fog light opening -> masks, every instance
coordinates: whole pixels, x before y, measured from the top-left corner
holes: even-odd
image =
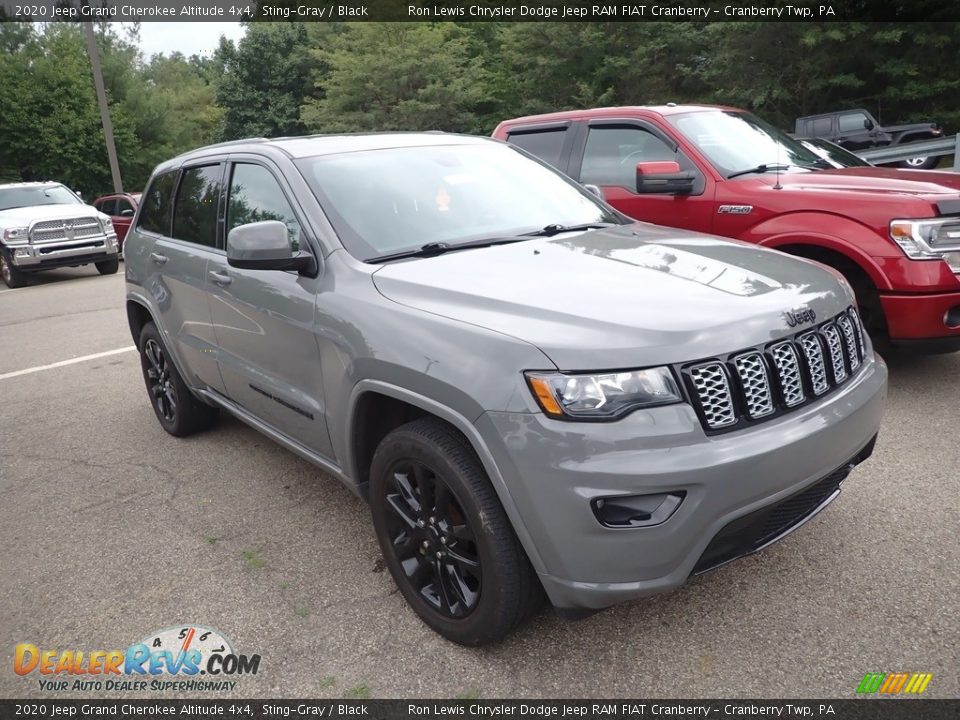
[[[950,309],[945,313],[944,322],[946,326],[952,329],[960,328],[960,304]]]
[[[591,507],[598,521],[607,528],[626,528],[649,527],[661,524],[667,520],[676,512],[686,495],[686,491],[674,491],[666,493],[639,495],[611,496],[596,498],[591,501]]]

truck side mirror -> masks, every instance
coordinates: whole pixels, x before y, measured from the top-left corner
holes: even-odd
[[[681,171],[679,164],[674,161],[660,161],[656,162],[639,162],[636,167],[636,192],[643,194],[686,194],[692,192],[695,178],[694,173]]]
[[[871,119],[867,118],[866,117],[863,124],[865,129],[870,130],[874,129],[875,125],[873,121]]]

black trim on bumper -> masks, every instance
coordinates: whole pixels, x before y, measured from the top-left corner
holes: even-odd
[[[825,507],[839,494],[841,485],[853,467],[867,459],[873,452],[876,441],[875,437],[849,461],[826,476],[804,489],[771,505],[761,508],[731,522],[716,535],[705,550],[691,574],[696,575],[716,568],[733,560],[758,551],[779,540],[798,528]]]
[[[938,338],[906,339],[899,340],[895,339],[890,339],[890,344],[896,349],[905,353],[928,354],[937,354],[950,353],[960,351],[960,336],[949,336]]]
[[[43,260],[39,263],[24,265],[12,265],[22,272],[37,272],[56,268],[90,264],[108,261],[114,259],[119,259],[119,253],[99,253],[95,253]]]

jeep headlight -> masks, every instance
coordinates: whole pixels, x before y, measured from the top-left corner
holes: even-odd
[[[635,409],[682,402],[680,391],[671,371],[663,366],[650,369],[592,374],[574,374],[529,372],[524,375],[540,407],[548,416],[559,419],[608,420],[616,419]]]
[[[29,228],[25,227],[14,227],[12,228],[7,228],[3,230],[3,240],[6,245],[20,245],[27,244],[29,239]]]
[[[953,272],[960,274],[960,217],[915,220],[894,220],[890,222],[890,236],[909,258],[917,260],[944,260]]]

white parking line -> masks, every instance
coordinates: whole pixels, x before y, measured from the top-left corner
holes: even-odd
[[[7,379],[74,364],[117,354],[133,351],[137,349],[134,345],[122,348],[116,349],[94,354],[79,357],[50,364],[39,366],[2,374],[0,374],[0,380]]]

